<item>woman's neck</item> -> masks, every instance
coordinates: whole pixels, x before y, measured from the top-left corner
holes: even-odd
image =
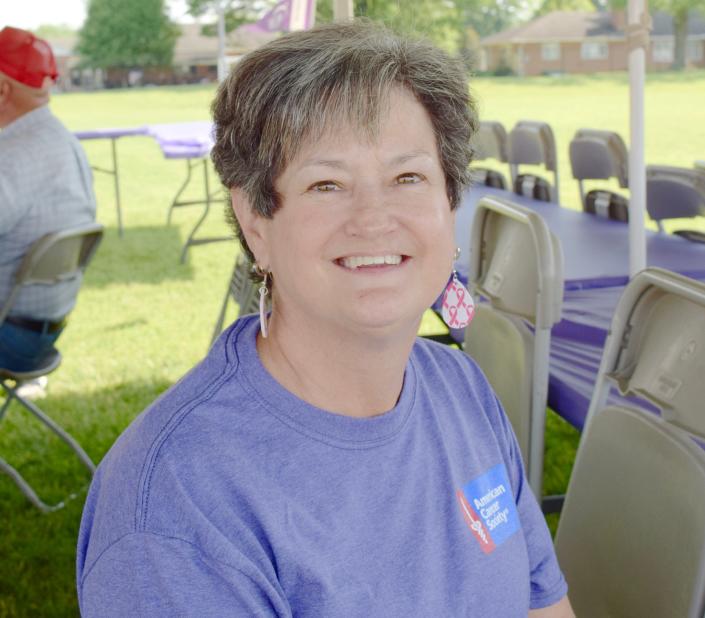
[[[332,329],[326,324],[297,323],[296,328],[290,328],[286,321],[278,316],[270,325],[269,335],[266,339],[259,335],[257,341],[257,349],[263,365],[278,382],[297,397],[319,408],[348,416],[367,417],[379,415],[392,409],[396,404],[402,389],[406,364],[416,336],[418,324],[409,326],[403,334],[375,333],[361,334]]]

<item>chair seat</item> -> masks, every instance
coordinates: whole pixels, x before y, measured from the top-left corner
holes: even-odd
[[[50,348],[42,358],[40,364],[33,370],[21,372],[3,368],[0,368],[0,379],[10,379],[18,382],[27,380],[31,380],[49,374],[58,368],[62,359],[60,352],[55,348]]]

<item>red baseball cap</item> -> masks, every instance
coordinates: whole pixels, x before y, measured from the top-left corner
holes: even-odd
[[[12,79],[33,88],[41,88],[46,77],[50,77],[54,82],[58,76],[55,59],[50,46],[47,42],[22,29],[7,26],[0,31],[0,71]]]

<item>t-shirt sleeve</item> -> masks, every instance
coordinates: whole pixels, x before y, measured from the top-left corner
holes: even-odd
[[[86,573],[78,586],[81,615],[85,618],[99,617],[103,618],[133,616],[185,616],[212,617],[225,615],[262,617],[292,616],[286,601],[274,585],[242,556],[239,565],[231,565],[205,556],[198,548],[183,540],[147,533],[133,533],[124,537],[109,547]]]
[[[512,427],[498,400],[496,400],[500,429],[507,447],[507,465],[514,490],[516,503],[529,555],[531,578],[530,585],[531,589],[530,608],[537,609],[550,606],[563,598],[567,593],[567,584],[560,569],[549,530],[542,512],[525,475],[520,449]]]

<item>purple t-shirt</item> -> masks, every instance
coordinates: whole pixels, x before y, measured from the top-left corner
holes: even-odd
[[[80,605],[83,616],[292,616],[359,617],[385,616],[526,616],[529,609],[551,605],[566,595],[566,584],[559,569],[545,521],[525,479],[516,440],[486,380],[467,355],[425,340],[417,340],[409,360],[400,397],[394,409],[375,418],[357,419],[321,410],[301,401],[277,383],[260,362],[255,345],[258,321],[250,317],[239,320],[222,335],[205,360],[133,422],[101,463],[86,502],[78,545],[77,572]]]

